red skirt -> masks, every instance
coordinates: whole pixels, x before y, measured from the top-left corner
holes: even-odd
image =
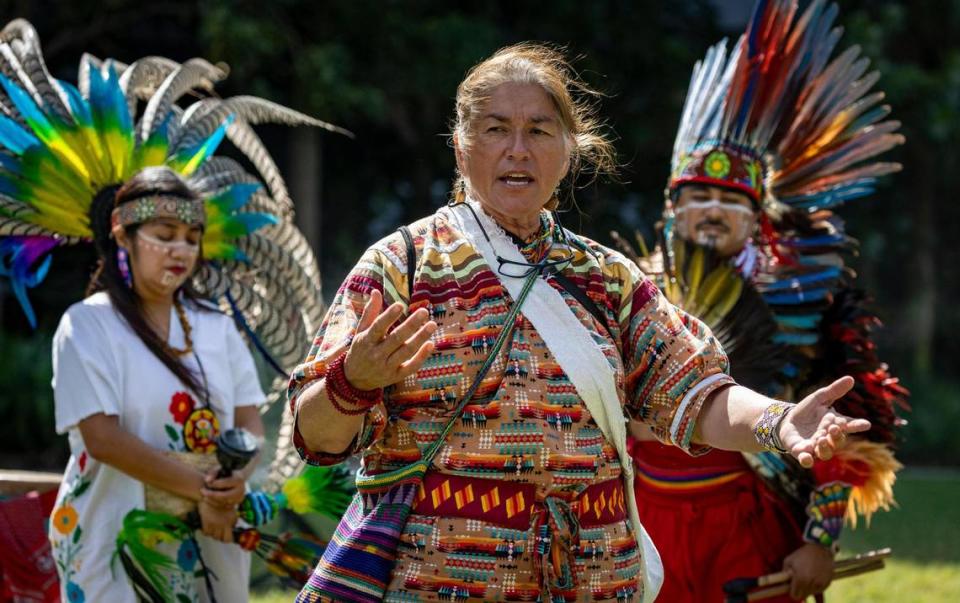
[[[635,442],[633,450],[638,474],[635,486],[641,520],[659,551],[664,565],[665,581],[657,601],[671,603],[719,603],[724,600],[723,583],[739,577],[752,577],[779,571],[784,558],[803,544],[799,528],[782,503],[760,482],[739,453],[713,451],[701,457],[691,457],[681,450],[654,442]],[[792,601],[788,596],[764,600],[773,603]]]

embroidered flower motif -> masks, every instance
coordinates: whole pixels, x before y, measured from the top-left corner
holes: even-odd
[[[193,571],[198,559],[197,549],[193,540],[187,540],[182,542],[177,555],[177,565],[183,570],[189,572]]]
[[[729,157],[723,151],[714,151],[707,156],[704,164],[705,170],[710,177],[715,178],[724,178],[730,172],[731,164]]]
[[[183,425],[185,421],[195,409],[196,404],[193,398],[186,392],[177,392],[172,397],[169,409],[176,423]]]
[[[193,411],[186,420],[184,424],[184,441],[189,451],[201,453],[210,453],[216,449],[215,439],[219,433],[219,425],[216,415],[209,408],[202,408]]]
[[[66,535],[73,531],[77,524],[78,515],[75,509],[72,505],[67,504],[58,508],[53,515],[52,520],[54,526],[61,534]]]
[[[69,603],[85,603],[85,595],[81,587],[73,582],[71,581],[66,584],[66,592]]]
[[[79,469],[81,473],[85,470],[87,459],[87,454],[85,449],[78,458],[78,463]]]

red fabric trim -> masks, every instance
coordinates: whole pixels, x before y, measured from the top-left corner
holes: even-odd
[[[428,473],[414,503],[412,513],[420,515],[474,519],[495,524],[512,529],[525,530],[530,528],[533,514],[543,509],[543,503],[536,498],[536,488],[535,484]],[[582,527],[599,527],[627,519],[627,506],[622,479],[613,479],[589,486],[570,503],[571,510],[576,514]]]

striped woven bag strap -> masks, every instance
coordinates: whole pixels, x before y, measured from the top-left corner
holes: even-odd
[[[515,301],[506,319],[498,337],[484,363],[478,372],[471,385],[463,396],[450,419],[446,424],[438,437],[423,455],[422,460],[429,464],[444,442],[447,436],[454,426],[465,407],[470,401],[498,355],[503,345],[515,326],[516,318],[524,301],[540,275],[540,270],[535,270],[528,276],[518,297]]]
[[[524,301],[540,275],[540,271],[534,271],[528,276],[523,288],[514,303],[494,344],[490,353],[440,434],[418,461],[394,470],[373,475],[363,475],[361,471],[356,478],[356,485],[359,491],[368,493],[381,492],[398,484],[421,479],[467,404],[472,398],[483,379],[486,375],[513,329],[516,322],[516,318]]]

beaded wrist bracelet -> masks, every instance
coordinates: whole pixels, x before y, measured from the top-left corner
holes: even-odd
[[[757,441],[765,450],[775,452],[786,453],[787,451],[783,446],[778,433],[782,422],[792,408],[797,405],[779,401],[777,401],[767,406],[754,426],[753,431]]]
[[[328,397],[336,410],[344,415],[358,415],[364,413],[381,401],[383,392],[382,388],[370,390],[359,390],[349,383],[345,375],[344,365],[346,354],[342,354],[329,366],[326,377]],[[341,401],[355,406],[355,408],[348,408],[341,403]]]

